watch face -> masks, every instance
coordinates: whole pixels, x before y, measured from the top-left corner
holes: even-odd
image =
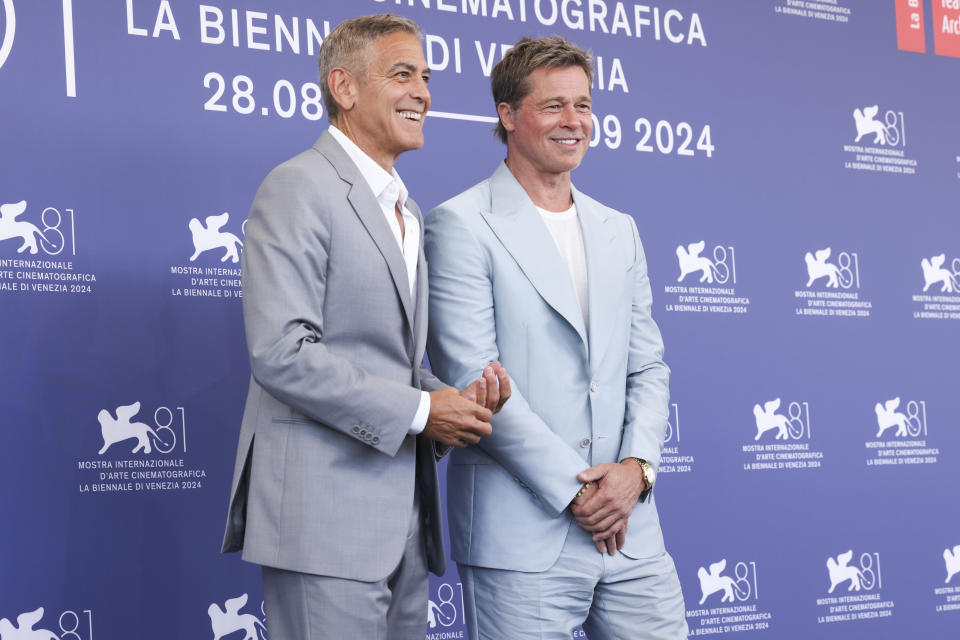
[[[656,474],[651,465],[645,462],[642,466],[644,473],[646,479],[651,488],[655,482]]]

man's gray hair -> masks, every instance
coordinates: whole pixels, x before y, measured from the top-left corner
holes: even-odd
[[[348,19],[334,28],[323,42],[318,55],[319,81],[323,103],[329,120],[335,119],[338,115],[339,110],[328,85],[327,79],[331,70],[336,67],[344,67],[364,80],[367,69],[367,55],[371,44],[380,38],[395,32],[405,32],[422,39],[422,33],[417,24],[410,19],[393,14],[377,14]]]

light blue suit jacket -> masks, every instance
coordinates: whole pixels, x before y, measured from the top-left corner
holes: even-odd
[[[499,359],[511,375],[513,396],[493,419],[493,433],[477,445],[453,452],[448,471],[448,510],[454,560],[474,566],[540,572],[555,563],[573,520],[568,506],[581,485],[575,476],[590,466],[634,456],[658,466],[667,422],[669,369],[662,360],[662,337],[651,316],[651,295],[644,254],[634,221],[575,190],[573,194],[581,225],[588,273],[589,329],[587,333],[571,278],[554,242],[530,198],[503,163],[492,177],[434,209],[426,219],[425,245],[430,279],[430,316],[428,352],[434,373],[460,388],[476,377],[488,362]],[[624,553],[631,557],[649,557],[663,552],[663,542],[652,493],[632,512]]]

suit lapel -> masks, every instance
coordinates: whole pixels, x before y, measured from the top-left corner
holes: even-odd
[[[427,276],[428,272],[424,250],[424,223],[419,207],[413,200],[408,198],[407,205],[416,216],[419,223],[419,249],[415,290],[416,302],[413,328],[414,334],[414,351],[413,355],[416,360],[415,365],[419,365],[422,360],[426,342],[427,330],[428,300],[428,283]],[[419,377],[419,367],[416,373]]]
[[[482,212],[484,218],[505,248],[511,255],[542,298],[575,329],[586,347],[587,338],[582,315],[569,273],[546,226],[543,222],[532,201],[503,162],[490,179],[491,197],[490,210]]]
[[[367,183],[359,172],[356,166],[343,149],[328,132],[324,132],[313,147],[330,161],[342,179],[352,185],[348,195],[348,201],[378,248],[386,263],[401,302],[411,333],[414,326],[413,308],[409,288],[409,283],[405,263],[399,246],[383,214],[379,204]]]
[[[580,193],[574,187],[573,196],[579,216],[583,238],[588,279],[590,364],[592,369],[598,367],[612,335],[612,329],[621,301],[616,298],[622,290],[625,267],[616,248],[616,232],[615,217],[602,209],[591,199]]]

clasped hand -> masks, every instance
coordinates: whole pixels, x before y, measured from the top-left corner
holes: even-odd
[[[481,438],[492,433],[490,422],[492,415],[498,412],[509,398],[511,393],[510,381],[506,370],[497,360],[485,367],[480,377],[459,392],[452,386],[430,393],[431,406],[424,433],[435,441],[447,445],[461,447],[478,443]]]
[[[641,467],[631,460],[620,463],[602,463],[589,468],[578,475],[578,481],[590,484],[587,489],[572,502],[571,509],[578,524],[592,534],[592,539],[600,552],[612,555],[624,546],[628,519],[642,493],[646,488],[646,480]]]

